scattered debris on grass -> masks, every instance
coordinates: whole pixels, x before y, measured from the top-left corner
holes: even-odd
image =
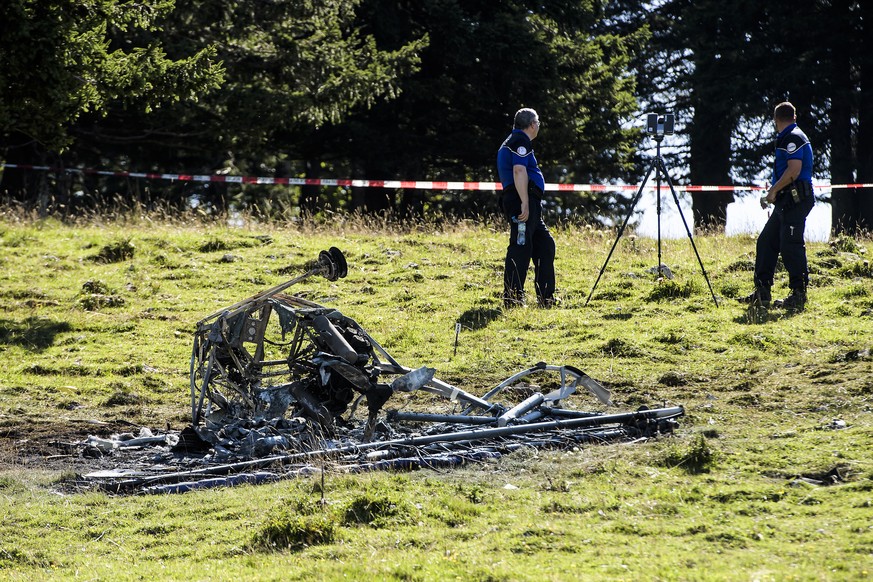
[[[522,447],[571,447],[586,443],[647,438],[671,432],[685,410],[679,406],[614,413],[578,409],[567,401],[580,387],[596,398],[601,408],[611,405],[610,392],[577,367],[540,362],[507,378],[480,397],[436,378],[434,367],[411,369],[400,364],[354,320],[333,309],[284,292],[287,288],[316,274],[335,281],[347,275],[347,262],[342,252],[333,247],[308,265],[306,273],[212,314],[197,323],[190,366],[191,426],[178,433],[155,434],[148,429],[104,438],[91,436],[80,444],[82,456],[124,456],[126,465],[86,474],[75,484],[118,492],[170,493],[208,487],[265,482],[323,470],[327,462],[334,471],[431,468],[491,461]],[[443,397],[445,404],[434,412],[382,411],[385,404],[404,394],[408,404],[417,391]],[[357,406],[366,399],[366,418],[356,419]],[[529,381],[549,376],[548,390]]]

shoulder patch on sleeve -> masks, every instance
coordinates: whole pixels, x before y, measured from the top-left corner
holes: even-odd
[[[786,147],[787,152],[789,153],[793,153],[797,149],[797,145],[793,142],[789,142]]]
[[[518,155],[523,156],[527,155],[527,149],[523,146],[519,146],[517,150]],[[793,143],[791,147],[789,151],[793,151]]]

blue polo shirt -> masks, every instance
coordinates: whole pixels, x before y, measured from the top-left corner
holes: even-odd
[[[797,159],[802,160],[802,168],[797,180],[812,183],[813,152],[810,142],[806,135],[795,123],[788,126],[777,135],[774,164],[773,183],[775,184],[787,169],[788,160]]]
[[[545,183],[543,175],[538,166],[530,138],[521,130],[515,128],[499,148],[497,155],[497,167],[499,178],[504,189],[514,186],[513,166],[518,165],[525,166],[530,183],[538,188],[540,192],[529,191],[529,196],[539,196],[545,189]]]

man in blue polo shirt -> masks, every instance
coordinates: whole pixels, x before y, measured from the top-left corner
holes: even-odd
[[[516,112],[512,131],[499,148],[497,155],[498,175],[503,187],[502,208],[511,226],[510,238],[505,260],[504,283],[504,306],[509,307],[524,305],[524,287],[528,269],[532,258],[534,265],[534,277],[537,299],[540,306],[547,308],[554,306],[555,277],[554,262],[556,248],[555,243],[542,218],[542,199],[545,186],[544,177],[538,166],[531,142],[538,134],[540,122],[535,109],[523,108]],[[523,241],[518,238],[519,224],[524,224],[526,232]]]
[[[808,138],[796,123],[796,110],[790,102],[782,102],[775,107],[774,120],[777,131],[773,178],[773,183],[766,196],[766,201],[774,205],[774,209],[757,240],[754,278],[755,290],[751,295],[741,298],[741,302],[765,307],[769,306],[776,265],[780,252],[789,277],[790,295],[782,301],[776,301],[773,305],[795,311],[804,309],[807,300],[808,268],[804,237],[806,218],[815,204],[812,181],[813,152]]]

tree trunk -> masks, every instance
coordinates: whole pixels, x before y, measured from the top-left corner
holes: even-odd
[[[319,200],[320,186],[305,185],[301,187],[300,202],[299,202],[301,213],[304,217],[312,217],[319,209]],[[305,179],[316,179],[321,178],[320,165],[319,161],[305,160]]]
[[[731,185],[730,173],[731,161],[731,136],[734,120],[730,111],[720,109],[718,100],[692,97],[694,105],[694,119],[689,129],[690,145],[690,180],[692,185]],[[734,200],[731,192],[692,192],[692,206],[695,224],[699,226],[724,225],[726,220],[726,206]]]
[[[18,168],[14,169],[5,168],[0,174],[0,191],[8,198],[22,203],[27,207],[35,207],[38,202],[38,196],[35,191],[39,183],[40,177],[44,172]],[[41,157],[34,142],[23,145],[11,145],[5,148],[0,155],[0,159],[9,164],[28,165],[39,165]],[[13,143],[19,139],[26,142],[27,138],[17,134],[8,140]]]
[[[867,50],[859,49],[861,61],[860,72],[860,88],[858,138],[857,147],[858,181],[862,183],[873,183],[873,58]],[[867,188],[858,191],[856,220],[858,228],[865,229],[873,229],[873,189]],[[872,31],[873,7],[870,2],[860,2],[860,9],[865,35],[869,35]]]
[[[850,43],[844,38],[831,38],[831,53],[832,59],[830,71],[831,85],[830,130],[831,151],[830,170],[832,184],[854,183],[854,162],[852,148],[852,105],[851,98],[853,91],[851,71]],[[836,189],[831,191],[832,219],[832,228],[835,234],[845,233],[852,234],[857,230],[857,191],[852,189]],[[834,29],[849,30],[849,7],[848,0],[834,0],[833,5]]]
[[[396,191],[385,188],[377,188],[371,187],[365,189],[364,196],[364,212],[381,214],[392,210],[394,206],[394,198],[396,195]]]

